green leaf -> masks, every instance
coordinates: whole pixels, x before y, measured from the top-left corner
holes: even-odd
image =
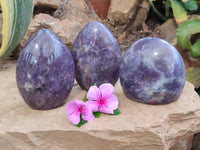
[[[82,119],[82,115],[80,113],[80,123],[77,125],[75,126],[80,127],[85,124],[89,122],[87,121]]]
[[[182,0],[183,3],[190,1],[188,0]]]
[[[185,21],[181,24],[179,26],[177,30],[177,34],[176,34],[178,41],[179,45],[184,49],[192,50],[192,44],[190,43],[190,39],[193,34],[200,33],[200,19],[196,18],[193,18],[195,19]]]
[[[200,39],[199,39],[192,45],[191,49],[192,48],[191,54],[193,57],[197,57],[200,56]]]
[[[93,114],[95,117],[96,118],[100,118],[101,114],[101,112],[93,112]]]
[[[97,86],[96,82],[95,84],[94,82],[94,86]]]
[[[83,97],[83,101],[85,101],[85,102],[89,100],[85,97]]]
[[[80,123],[77,125],[75,126],[80,127],[85,124],[89,122],[88,121],[81,119]]]
[[[185,20],[187,20],[187,12],[186,11],[181,4],[182,3],[177,2],[179,1],[174,0],[170,0],[172,9],[173,10],[173,14],[177,23],[181,23]]]
[[[118,115],[122,113],[120,111],[118,107],[115,111],[114,109],[114,114],[110,114],[113,115]]]
[[[29,26],[32,15],[33,5],[33,0],[0,0],[0,4],[2,9],[3,15],[3,20],[2,39],[2,45],[0,51],[0,58],[3,57],[7,56],[9,54],[14,50],[21,40],[25,34]]]
[[[198,9],[198,5],[196,0],[189,0],[184,3],[183,4],[184,7],[188,10],[192,11],[196,11]]]
[[[187,68],[186,71],[186,80],[192,83],[195,87],[195,88],[199,88],[200,86],[200,68],[198,67],[189,67],[191,68]]]

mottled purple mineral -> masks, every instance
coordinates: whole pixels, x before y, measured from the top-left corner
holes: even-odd
[[[35,109],[43,110],[52,109],[63,105],[73,86],[74,79],[75,73],[75,67],[74,62],[72,56],[70,52],[66,46],[55,34],[50,31],[46,29],[42,29],[36,33],[28,42],[21,52],[17,62],[16,75],[17,84],[20,92],[26,103],[31,107]]]
[[[74,58],[75,62],[76,70],[76,77],[77,81],[81,87],[85,90],[88,90],[91,85],[97,84],[97,86],[98,86],[104,83],[110,83],[114,85],[118,79],[119,75],[119,71],[121,60],[121,51],[117,41],[110,31],[102,24],[96,21],[91,21],[93,22],[88,23],[81,31],[77,37],[73,45],[72,54]]]
[[[161,39],[157,38],[143,38],[143,39],[136,41],[125,53],[121,63],[120,72],[120,79],[123,90],[126,96],[131,99],[142,103],[153,104],[165,104],[169,103],[178,99],[181,93],[185,83],[185,66],[182,58],[178,51],[169,43]]]

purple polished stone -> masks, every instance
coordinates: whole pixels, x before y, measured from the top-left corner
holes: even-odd
[[[165,104],[169,103],[178,99],[181,93],[185,83],[185,77],[186,73],[185,70],[185,66],[182,58],[178,51],[169,43],[165,41],[158,38],[144,38],[133,43],[125,53],[121,63],[120,72],[120,79],[123,90],[126,96],[131,99],[142,103],[153,104]]]
[[[27,104],[31,107],[35,109],[43,110],[52,109],[60,106],[64,104],[66,99],[68,96],[73,86],[74,79],[75,73],[75,67],[72,55],[66,46],[55,34],[50,31],[46,29],[42,29],[33,36],[22,50],[18,59],[16,71],[16,78],[18,87],[21,94]]]
[[[119,75],[119,71],[121,60],[121,51],[117,41],[110,31],[102,24],[96,21],[91,21],[93,22],[88,23],[81,31],[77,37],[73,45],[72,54],[74,58],[75,62],[76,70],[76,77],[77,81],[81,87],[85,90],[88,90],[91,85],[97,84],[97,86],[98,86],[103,83],[110,83],[114,85],[118,79]]]

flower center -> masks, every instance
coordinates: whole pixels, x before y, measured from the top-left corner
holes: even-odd
[[[83,109],[81,108],[83,107],[79,108],[79,110],[81,113]]]
[[[103,104],[104,102],[105,101],[101,99],[100,102],[100,104]]]

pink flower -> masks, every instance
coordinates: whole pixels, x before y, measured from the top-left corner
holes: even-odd
[[[98,111],[103,113],[114,114],[114,109],[115,111],[118,107],[118,100],[117,96],[113,94],[114,90],[114,88],[112,84],[108,83],[103,83],[105,84],[100,85],[99,89],[97,86],[91,86],[88,91],[87,96],[88,102],[87,100],[86,105],[90,107],[94,113]]]
[[[76,100],[69,102],[66,106],[66,112],[68,116],[68,120],[73,124],[76,125],[80,123],[80,114],[82,115],[82,119],[88,121],[92,121],[94,118],[92,110],[82,101],[78,100]]]

